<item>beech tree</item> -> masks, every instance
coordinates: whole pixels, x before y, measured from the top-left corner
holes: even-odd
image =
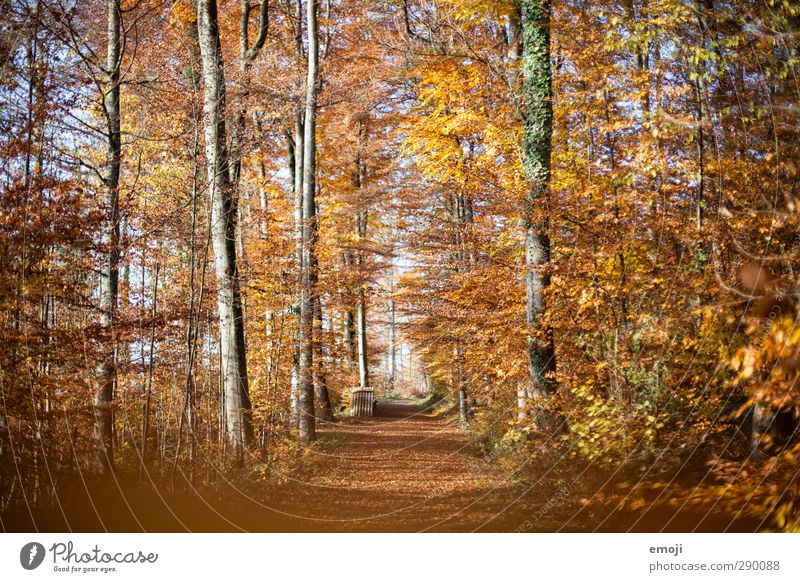
[[[107,193],[103,232],[104,256],[103,262],[100,295],[101,324],[108,340],[105,352],[98,365],[98,385],[93,401],[95,412],[95,438],[97,450],[96,468],[102,473],[114,467],[113,428],[113,411],[112,406],[116,376],[116,346],[114,340],[114,325],[118,300],[120,245],[120,207],[119,203],[120,169],[122,150],[120,125],[121,121],[120,96],[122,50],[121,13],[119,0],[108,0],[107,8],[106,82],[103,87],[104,94],[103,99],[104,115],[107,126],[106,165],[103,180]]]
[[[253,436],[250,412],[252,407],[249,394],[242,305],[236,249],[236,188],[230,181],[226,128],[226,92],[223,55],[220,40],[216,0],[197,0],[197,21],[204,91],[203,107],[207,181],[206,186],[211,199],[214,264],[216,278],[221,372],[225,415],[225,433],[233,454],[240,461]]]
[[[318,59],[319,55],[317,17],[318,7],[318,0],[308,0],[306,13],[308,38],[306,97],[304,114],[303,155],[302,206],[303,211],[301,236],[302,257],[300,315],[298,389],[299,436],[302,442],[310,442],[316,438],[313,361],[314,351],[313,340],[316,296],[317,266],[316,244],[317,240],[316,217],[316,128],[318,77]]]

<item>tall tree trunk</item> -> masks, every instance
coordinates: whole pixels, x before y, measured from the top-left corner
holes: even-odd
[[[160,270],[160,264],[157,259],[155,269],[153,291],[153,303],[151,315],[152,322],[149,343],[148,369],[146,383],[142,433],[142,446],[141,451],[142,469],[146,468],[148,447],[151,404],[152,398],[153,377],[155,362],[155,347],[156,323],[159,278]]]
[[[333,412],[324,368],[323,351],[323,321],[322,302],[319,292],[314,292],[313,297],[314,323],[313,328],[313,377],[316,411],[317,418],[324,422],[333,422]],[[316,287],[318,276],[318,261],[315,253],[309,266],[314,279],[312,286]],[[312,238],[316,241],[319,235],[318,222],[312,224],[313,231]]]
[[[294,263],[297,282],[295,299],[297,303],[292,307],[297,316],[294,327],[292,367],[291,371],[290,420],[292,427],[299,428],[299,400],[300,380],[301,336],[300,303],[302,291],[303,263],[303,224],[304,220],[303,205],[303,189],[305,144],[304,137],[305,125],[303,105],[299,97],[295,108],[294,131],[294,138],[295,146],[293,190],[294,196],[294,234],[295,250]],[[302,32],[303,14],[302,0],[295,0],[295,13],[293,22],[296,26],[295,33],[295,48],[298,62],[302,62],[305,57]]]
[[[269,207],[269,200],[266,187],[267,181],[267,175],[265,163],[261,158],[257,162],[257,173],[259,181],[258,193],[259,197],[259,208],[261,215],[261,220],[259,220],[259,233],[261,240],[266,240],[268,228],[267,218],[267,214]],[[292,160],[292,168],[294,162]]]
[[[188,310],[189,314],[186,332],[186,358],[184,382],[184,402],[179,419],[178,440],[170,474],[174,475],[180,455],[183,442],[183,425],[187,425],[189,481],[193,483],[195,478],[196,438],[195,392],[196,388],[194,371],[200,333],[201,315],[203,304],[207,261],[211,239],[211,228],[207,229],[200,277],[199,296],[196,301],[196,274],[198,266],[196,244],[196,238],[198,218],[198,200],[200,181],[200,161],[199,154],[201,115],[196,106],[197,93],[201,70],[197,24],[196,16],[187,30],[187,39],[191,48],[189,56],[189,69],[191,73],[192,103],[192,124],[194,136],[191,152],[192,162],[192,180],[191,201],[192,205],[188,260],[189,266],[189,293]]]
[[[357,357],[356,354],[357,351],[356,347],[355,320],[355,313],[352,307],[348,307],[344,313],[343,330],[343,340],[345,345],[348,367],[348,369],[351,373],[354,369]],[[344,264],[349,266],[349,260]]]
[[[218,296],[217,301],[219,321],[221,377],[225,408],[225,430],[227,443],[237,463],[243,462],[245,449],[252,440],[251,405],[249,396],[242,308],[236,252],[236,205],[235,188],[229,181],[229,161],[226,148],[225,109],[225,82],[217,16],[216,0],[198,0],[198,32],[204,83],[204,103],[205,147],[207,162],[207,187],[211,197],[214,262]]]
[[[392,392],[395,390],[397,377],[397,333],[396,310],[396,302],[393,296],[395,288],[393,273],[390,277],[390,293],[393,295],[389,297],[388,306],[388,352],[387,356],[388,360],[387,365],[387,391]]]
[[[362,281],[357,292],[355,316],[357,345],[357,356],[359,375],[359,386],[364,389],[369,387],[368,345],[367,341],[366,298],[366,284]],[[361,244],[366,236],[367,222],[367,210],[358,211],[355,218],[356,226],[357,244]],[[363,253],[359,248],[356,252],[356,264],[359,270],[363,270]],[[358,187],[361,187],[361,165],[359,158],[357,165]],[[364,274],[360,271],[359,275],[363,278]]]
[[[360,248],[366,238],[368,222],[368,211],[365,204],[359,197],[358,206],[355,216],[355,230],[357,247],[355,253],[355,263],[359,273],[359,287],[357,293],[355,314],[356,324],[357,356],[359,375],[359,387],[364,388],[369,388],[369,371],[367,333],[366,307],[367,286],[365,280],[363,250]],[[366,171],[366,165],[362,157],[361,149],[366,144],[368,128],[365,115],[358,123],[358,134],[359,146],[355,159],[355,167],[352,180],[357,193],[362,187]]]
[[[316,143],[315,134],[316,130],[318,35],[317,18],[318,0],[307,0],[308,58],[304,128],[303,193],[303,213],[302,236],[303,262],[301,291],[300,324],[299,401],[298,405],[299,419],[299,437],[302,442],[309,442],[315,439],[316,435],[314,402],[313,361],[313,337],[316,276],[314,267],[316,263],[316,229],[314,223],[316,219]]]
[[[303,224],[304,220],[303,205],[304,129],[303,113],[298,102],[295,113],[294,128],[294,174],[293,178],[294,228],[294,267],[297,283],[293,310],[298,316],[295,322],[294,329],[291,384],[290,393],[290,424],[297,429],[299,418],[299,391],[301,335],[300,305],[303,271]]]
[[[463,376],[463,364],[464,360],[462,348],[458,345],[453,349],[453,354],[455,362],[454,371],[454,383],[458,396],[459,421],[462,427],[467,427],[469,424],[469,407],[468,398]]]
[[[369,388],[369,377],[368,354],[367,335],[366,308],[365,287],[362,285],[359,290],[356,312],[357,328],[358,362],[359,374],[359,384],[361,388]]]
[[[120,224],[119,193],[121,157],[120,103],[121,21],[119,0],[108,0],[107,29],[107,83],[105,89],[104,102],[107,119],[107,160],[104,178],[104,183],[107,193],[107,203],[103,231],[105,256],[102,272],[100,295],[101,324],[109,339],[97,371],[97,386],[93,399],[94,412],[95,470],[102,474],[113,470],[114,464],[113,437],[113,411],[112,406],[116,373],[114,330],[118,297]]]
[[[514,11],[507,15],[506,24],[506,31],[508,47],[507,54],[509,69],[508,77],[510,89],[517,96],[520,76],[520,63],[522,55],[521,7],[515,4]],[[517,418],[521,421],[528,417],[528,399],[530,380],[519,383],[516,388]],[[527,289],[527,275],[526,277],[526,291]]]
[[[314,383],[316,410],[318,419],[323,422],[329,423],[334,421],[332,406],[328,389],[325,371],[323,367],[322,347],[323,327],[322,304],[318,293],[315,297],[314,356]]]
[[[245,211],[250,207],[245,204],[246,198],[239,196],[241,192],[240,184],[244,154],[244,144],[246,137],[246,124],[247,102],[249,95],[250,70],[253,62],[265,43],[268,34],[269,12],[269,0],[261,1],[258,23],[258,34],[254,44],[250,46],[249,28],[251,7],[250,0],[241,0],[239,68],[240,75],[239,84],[241,88],[237,95],[236,114],[231,130],[228,168],[238,214],[237,240],[240,265],[246,265],[245,227]],[[241,297],[243,321],[247,321],[247,308],[246,297]]]
[[[370,384],[369,379],[368,353],[366,308],[366,284],[362,281],[357,292],[356,309],[355,317],[356,321],[357,355],[359,378],[359,387],[368,388]],[[356,231],[358,245],[366,238],[367,221],[367,210],[357,212],[356,219]],[[363,269],[363,253],[359,248],[356,252],[356,264],[361,272]],[[360,277],[364,276],[362,271]]]
[[[451,256],[456,274],[466,273],[472,267],[470,259],[471,255],[467,250],[467,227],[474,219],[471,207],[471,202],[468,195],[464,193],[454,193],[450,199],[451,221],[454,227],[456,252]],[[455,337],[455,345],[453,349],[453,387],[458,396],[459,419],[462,426],[466,427],[469,423],[469,402],[467,388],[464,378],[464,359],[462,341]]]
[[[552,128],[552,76],[550,54],[550,0],[522,0],[522,35],[523,51],[522,62],[526,108],[525,112],[524,165],[529,186],[524,205],[526,295],[526,321],[528,328],[529,389],[527,400],[534,400],[538,409],[543,398],[554,389],[554,382],[551,376],[555,369],[555,360],[552,332],[549,328],[540,329],[545,307],[544,294],[549,282],[550,249],[548,211],[547,207],[550,176]],[[525,408],[531,407],[532,402],[525,402]]]

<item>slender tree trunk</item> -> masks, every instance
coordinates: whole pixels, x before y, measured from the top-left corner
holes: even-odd
[[[290,424],[297,429],[299,421],[299,392],[301,336],[300,303],[302,292],[302,285],[304,258],[303,247],[303,225],[304,221],[303,202],[304,148],[304,128],[303,113],[298,103],[295,114],[294,143],[294,177],[293,181],[294,207],[294,266],[297,282],[293,310],[297,315],[294,328],[290,397]]]
[[[107,195],[104,230],[104,262],[102,272],[100,295],[101,324],[108,336],[108,341],[97,371],[97,386],[93,399],[95,422],[94,430],[95,450],[95,470],[102,474],[114,469],[113,433],[113,411],[112,406],[116,376],[114,329],[118,297],[120,224],[119,193],[121,157],[120,105],[121,15],[118,0],[108,0],[107,29],[107,81],[105,89],[104,101],[107,118],[107,162],[104,178]]]
[[[397,375],[397,335],[396,312],[396,302],[391,296],[388,302],[388,331],[389,335],[387,375],[388,383],[387,389],[391,392],[395,391]],[[394,293],[394,281],[393,278],[390,287],[390,292]]]
[[[225,82],[217,16],[216,0],[198,0],[198,31],[204,83],[204,105],[205,147],[207,162],[207,187],[211,197],[212,217],[212,235],[217,292],[220,341],[220,360],[226,436],[227,443],[237,463],[242,463],[245,449],[252,439],[251,408],[248,385],[243,319],[235,241],[236,215],[235,187],[229,181],[229,161],[226,148],[225,111]]]
[[[304,126],[303,195],[303,213],[302,236],[303,261],[301,295],[299,385],[299,437],[302,442],[311,442],[316,436],[314,398],[313,365],[313,337],[316,276],[314,269],[316,262],[316,229],[314,223],[316,219],[316,130],[318,35],[317,18],[318,0],[307,0],[308,53],[308,62],[306,86],[306,100]]]
[[[456,346],[453,351],[455,366],[454,382],[458,396],[459,421],[462,427],[467,427],[469,423],[469,406],[466,388],[463,376],[463,352],[460,346]]]
[[[233,187],[234,202],[237,208],[238,218],[237,240],[239,249],[239,263],[246,266],[245,225],[245,211],[249,208],[245,203],[245,197],[240,197],[241,190],[240,185],[242,170],[242,162],[244,155],[244,142],[246,138],[246,124],[247,102],[250,93],[249,86],[251,65],[266,41],[268,30],[269,0],[262,0],[260,7],[258,34],[254,44],[250,46],[249,28],[251,7],[250,0],[241,0],[239,71],[240,75],[239,84],[241,88],[237,95],[236,114],[231,130],[229,160],[228,165],[230,182]],[[247,321],[247,308],[246,297],[241,297],[243,321]]]
[[[290,423],[292,427],[298,428],[299,422],[299,402],[301,343],[300,303],[302,291],[303,263],[303,224],[304,220],[303,201],[304,157],[305,152],[304,141],[304,126],[303,105],[299,98],[295,108],[294,129],[294,173],[293,177],[294,211],[294,263],[296,282],[293,312],[297,314],[294,327],[290,396]],[[296,0],[294,21],[296,25],[295,45],[298,61],[302,62],[305,56],[302,38],[302,0]]]
[[[322,347],[323,329],[322,304],[318,293],[315,298],[314,355],[314,385],[317,416],[320,421],[329,423],[334,421],[333,412],[328,389],[325,371],[323,367]]]
[[[299,373],[300,351],[296,345],[292,357],[292,364],[290,380],[290,415],[289,419],[290,425],[293,429],[299,428]],[[299,332],[296,332],[296,338],[299,338]],[[299,328],[299,325],[294,326]]]
[[[259,183],[258,191],[259,199],[259,208],[261,215],[261,220],[259,220],[259,233],[261,240],[266,240],[268,230],[267,215],[269,208],[269,201],[266,187],[267,179],[266,167],[262,159],[257,161],[257,168]]]
[[[151,328],[149,352],[148,365],[148,375],[146,385],[146,392],[143,418],[142,437],[142,451],[141,456],[143,469],[146,467],[148,447],[151,404],[152,396],[153,377],[155,358],[155,347],[156,321],[160,264],[157,260],[155,269],[153,293],[153,305],[151,315]]]
[[[467,227],[474,220],[468,195],[462,193],[452,194],[450,204],[451,218],[455,233],[455,244],[457,251],[452,258],[456,274],[466,273],[471,267],[471,255],[467,250]],[[454,379],[453,386],[458,396],[459,419],[462,426],[466,427],[469,423],[469,401],[467,387],[464,378],[464,359],[462,341],[456,338],[453,350]]]
[[[344,315],[344,319],[343,340],[344,340],[348,364],[348,369],[352,372],[354,369],[357,357],[356,356],[357,348],[356,350],[355,315],[353,308],[348,308]]]
[[[529,393],[527,400],[535,399],[537,408],[542,399],[554,389],[553,374],[555,367],[552,330],[540,328],[545,309],[544,294],[549,282],[550,249],[548,211],[547,207],[550,176],[552,128],[552,76],[550,54],[550,0],[522,0],[522,34],[523,52],[522,61],[526,107],[525,115],[524,164],[527,178],[530,184],[524,205],[526,292],[526,321],[528,328]],[[526,401],[525,408],[530,407],[531,403]]]
[[[315,291],[313,295],[313,304],[314,318],[312,342],[313,346],[313,378],[316,409],[316,417],[323,422],[334,422],[333,413],[324,369],[323,348],[323,309],[320,295],[316,290],[318,279],[318,260],[315,252],[311,257],[309,268],[313,278],[312,287]],[[315,220],[312,225],[312,238],[315,242],[319,237],[318,224]],[[315,215],[318,213],[315,205]]]
[[[355,216],[355,227],[356,241],[359,246],[355,252],[355,264],[359,272],[359,287],[357,293],[355,314],[358,368],[359,372],[359,387],[364,388],[370,387],[369,370],[369,360],[367,336],[367,321],[366,314],[367,286],[365,280],[363,251],[360,247],[366,238],[368,222],[368,212],[365,202],[359,199],[358,206]],[[355,161],[355,166],[352,181],[357,193],[362,187],[366,171],[365,163],[362,157],[361,148],[365,145],[367,138],[367,127],[366,116],[359,121],[358,130],[359,149],[356,154]]]
[[[516,390],[517,410],[517,419],[520,421],[524,421],[528,415],[528,383],[527,381],[523,383],[521,381],[517,386]]]
[[[356,310],[358,347],[359,384],[361,388],[366,388],[370,387],[369,376],[367,334],[366,309],[365,303],[366,299],[363,285],[359,290],[359,297]]]
[[[515,4],[515,10],[507,16],[506,29],[508,48],[507,54],[509,67],[509,85],[516,95],[520,78],[520,62],[522,58],[522,45],[521,12],[520,7]],[[530,373],[528,381],[519,383],[516,390],[517,410],[517,417],[521,422],[528,417],[530,382]],[[527,253],[526,256],[526,299],[528,286],[527,267]],[[529,319],[526,309],[526,323]],[[528,353],[529,365],[530,370],[530,353]],[[526,244],[527,242],[527,229],[526,231]],[[530,351],[530,342],[528,348]]]
[[[362,281],[359,285],[357,296],[355,317],[356,321],[357,353],[359,376],[359,387],[364,388],[369,388],[369,377],[368,350],[367,335],[366,302],[367,288],[366,283]],[[365,239],[367,227],[367,210],[363,209],[356,214],[356,230],[358,245]],[[360,277],[364,278],[363,267],[363,253],[359,248],[356,252],[356,264],[360,272]],[[358,163],[358,185],[360,188],[362,171],[359,158]]]
[[[469,404],[466,390],[462,382],[458,391],[459,399],[459,421],[462,427],[468,427],[469,423]]]
[[[174,475],[181,452],[184,422],[187,426],[189,481],[193,483],[195,474],[195,455],[196,435],[195,395],[196,387],[194,371],[199,337],[205,285],[206,269],[211,237],[210,224],[207,230],[201,269],[199,297],[196,302],[196,274],[198,263],[196,256],[196,239],[198,216],[198,205],[200,160],[199,155],[201,114],[197,106],[197,91],[199,84],[201,61],[197,31],[196,17],[187,34],[190,48],[189,59],[193,95],[192,102],[192,115],[194,138],[191,151],[192,163],[192,187],[191,196],[192,206],[189,248],[189,315],[186,334],[186,368],[184,380],[184,401],[179,422],[177,447],[172,467],[172,474]]]
[[[299,429],[299,405],[301,342],[301,315],[300,303],[302,291],[303,263],[303,224],[304,220],[303,203],[303,190],[305,146],[304,137],[305,125],[303,104],[299,97],[295,108],[294,131],[294,177],[293,182],[294,204],[294,228],[296,289],[294,311],[297,315],[294,328],[292,367],[291,371],[290,416],[291,425]],[[295,0],[294,4],[295,12],[294,16],[295,32],[295,50],[299,63],[305,58],[302,32],[303,14],[302,0]]]

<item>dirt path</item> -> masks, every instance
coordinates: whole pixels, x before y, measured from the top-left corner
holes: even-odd
[[[176,489],[162,485],[122,481],[75,484],[60,495],[70,502],[62,504],[61,509],[31,516],[21,513],[1,522],[2,529],[17,531],[251,531],[274,532],[317,531],[349,532],[356,531],[416,532],[421,531],[513,531],[535,521],[537,530],[558,529],[558,522],[545,522],[536,507],[542,505],[543,492],[510,485],[495,465],[480,458],[470,448],[466,432],[447,417],[439,417],[408,400],[379,401],[376,418],[344,418],[318,429],[319,440],[305,452],[298,464],[285,474],[280,467],[260,466],[267,480],[230,478],[223,472],[217,472],[215,485],[195,488],[185,481]],[[526,493],[539,500],[526,508],[517,500]]]
[[[331,443],[307,472],[303,472],[294,483],[281,488],[269,497],[275,509],[298,529],[350,531],[437,531],[512,530],[530,518],[515,510],[503,511],[519,493],[470,450],[465,431],[407,401],[380,401],[375,418],[347,419],[320,431]]]

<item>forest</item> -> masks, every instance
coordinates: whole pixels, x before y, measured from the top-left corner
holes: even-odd
[[[0,525],[3,531],[800,531],[800,5],[784,0],[0,0]]]

